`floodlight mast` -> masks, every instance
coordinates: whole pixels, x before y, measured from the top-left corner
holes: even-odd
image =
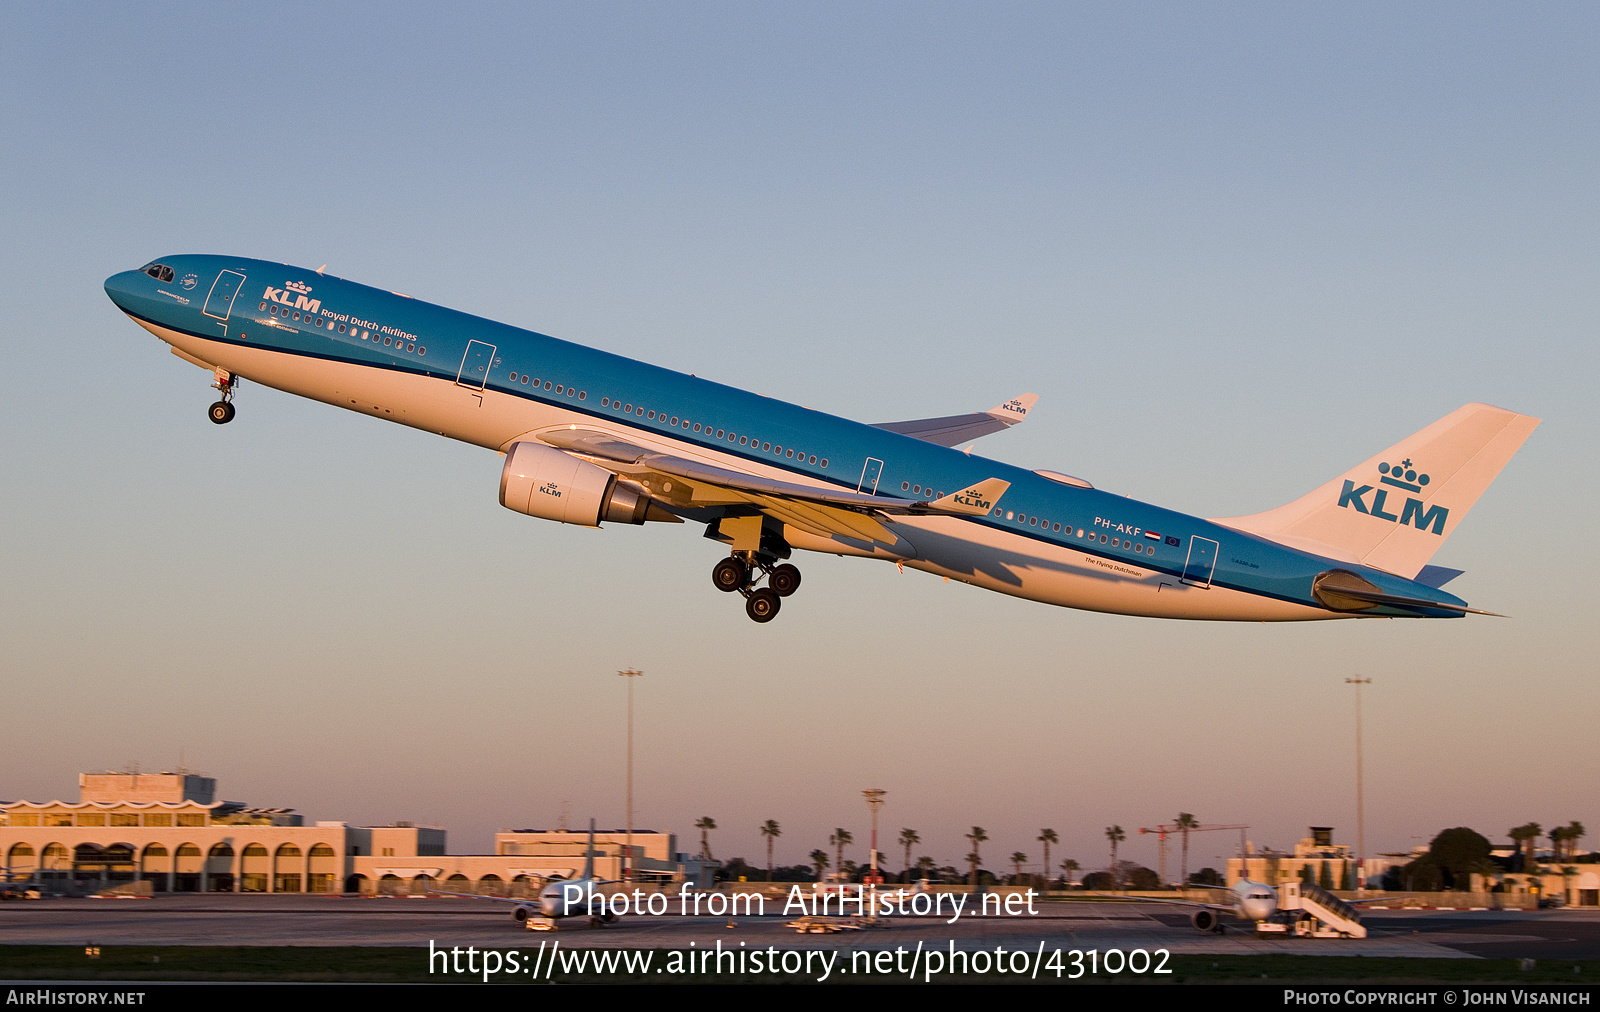
[[[627,669],[616,672],[627,680],[627,734],[626,757],[626,807],[625,852],[623,860],[623,880],[630,883],[634,881],[634,868],[632,844],[633,814],[633,689],[634,679],[643,675],[642,671],[635,669]]]
[[[1362,686],[1372,682],[1371,678],[1358,677],[1344,679],[1345,683],[1354,685],[1356,692],[1356,789],[1357,811],[1357,860],[1356,864],[1358,880],[1356,886],[1358,891],[1365,889],[1366,875],[1364,864],[1364,828],[1363,773],[1362,710],[1361,693]]]
[[[870,863],[871,867],[870,878],[873,885],[882,882],[879,873],[877,839],[879,809],[884,802],[886,791],[878,788],[870,788],[862,792],[869,806],[871,817]]]

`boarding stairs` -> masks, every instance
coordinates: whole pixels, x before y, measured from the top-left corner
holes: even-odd
[[[1285,883],[1279,886],[1279,911],[1299,911],[1299,916],[1295,924],[1295,932],[1303,936],[1330,938],[1340,937],[1365,938],[1368,930],[1360,922],[1360,915],[1356,907],[1342,900],[1314,883],[1300,881]]]

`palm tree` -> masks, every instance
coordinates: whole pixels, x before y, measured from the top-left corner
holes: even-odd
[[[1023,852],[1017,851],[1012,854],[1010,859],[1014,866],[1014,872],[1013,885],[1019,885],[1021,881],[1021,865],[1027,861],[1027,855]]]
[[[916,866],[920,873],[922,878],[931,878],[932,873],[936,866],[935,861],[929,856],[920,856],[917,861]]]
[[[1073,859],[1066,859],[1061,862],[1061,866],[1063,873],[1063,882],[1064,886],[1070,886],[1073,874],[1080,868],[1079,862]]]
[[[1050,845],[1059,842],[1059,838],[1055,830],[1051,828],[1044,828],[1036,839],[1043,844],[1044,862],[1043,860],[1044,877],[1048,878],[1050,867]]]
[[[1189,832],[1201,825],[1191,813],[1180,813],[1175,822],[1175,827],[1180,831],[1182,840],[1182,855],[1180,888],[1186,888],[1188,884],[1187,861],[1187,856],[1189,844]]]
[[[1552,854],[1554,861],[1562,861],[1568,833],[1567,827],[1558,827],[1551,829],[1548,835],[1552,845]]]
[[[1537,838],[1542,834],[1542,827],[1537,822],[1531,822],[1509,830],[1508,834],[1524,853],[1524,872],[1531,875],[1537,873],[1537,864],[1535,856]]]
[[[842,828],[837,828],[829,838],[829,843],[835,847],[835,857],[834,866],[841,871],[843,870],[843,859],[842,854],[844,847],[853,842],[853,837],[850,832]]]
[[[702,831],[702,858],[709,863],[713,860],[709,846],[708,837],[709,831],[718,828],[713,818],[708,815],[698,820],[694,825]]]
[[[971,832],[965,836],[972,842],[973,850],[967,857],[971,867],[969,884],[975,888],[977,884],[977,877],[980,860],[980,845],[988,839],[986,832],[982,827],[973,826]]]
[[[776,820],[768,819],[760,828],[760,833],[766,837],[768,882],[772,881],[773,869],[773,846],[775,839],[781,835],[781,830],[779,824]]]
[[[1111,870],[1114,886],[1119,889],[1121,888],[1121,879],[1117,861],[1117,851],[1119,843],[1127,837],[1124,830],[1118,825],[1106,827],[1105,834],[1111,845]]]
[[[811,852],[809,856],[812,863],[816,870],[816,878],[819,883],[823,878],[824,870],[828,865],[829,861],[827,853],[823,850],[817,849]]]
[[[1574,821],[1565,826],[1552,829],[1549,834],[1553,847],[1555,860],[1560,861],[1564,860],[1571,861],[1575,859],[1577,842],[1587,832],[1580,822]]]
[[[899,840],[904,849],[905,861],[905,881],[909,884],[911,863],[910,853],[913,846],[921,841],[918,833],[914,829],[904,828],[900,831]]]

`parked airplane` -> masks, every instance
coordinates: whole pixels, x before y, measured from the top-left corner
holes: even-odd
[[[213,422],[230,422],[240,378],[501,451],[500,503],[530,516],[587,526],[694,521],[730,552],[712,570],[717,589],[743,594],[750,618],[768,622],[800,584],[800,571],[787,561],[796,549],[880,559],[1014,596],[1086,610],[1170,618],[1285,621],[1364,617],[1459,617],[1476,609],[1439,588],[1459,573],[1427,563],[1540,420],[1483,404],[1468,404],[1293,503],[1255,515],[1207,521],[1100,491],[1079,477],[1000,464],[955,447],[1024,419],[1036,399],[1030,394],[975,414],[871,425],[862,424],[332,277],[322,272],[226,256],[184,254],[112,276],[104,286],[115,304],[180,357],[213,373],[221,398],[209,408]]]
[[[1272,886],[1242,878],[1229,887],[1219,886],[1191,886],[1191,888],[1210,888],[1225,892],[1229,900],[1223,903],[1212,903],[1200,901],[1156,898],[1140,896],[1138,902],[1155,902],[1194,908],[1190,918],[1192,925],[1201,932],[1219,932],[1223,930],[1220,914],[1230,913],[1245,921],[1254,923],[1258,930],[1278,913],[1278,896]]]
[[[1241,879],[1230,886],[1208,885],[1188,887],[1214,889],[1226,894],[1228,902],[1218,904],[1186,900],[1140,897],[1140,902],[1155,902],[1196,907],[1189,920],[1198,931],[1220,933],[1225,929],[1218,914],[1231,912],[1240,919],[1254,922],[1257,932],[1294,930],[1298,933],[1310,933],[1318,937],[1367,937],[1357,907],[1371,903],[1393,903],[1393,895],[1353,899],[1344,899],[1310,882],[1286,883],[1281,892],[1264,883]],[[1282,910],[1290,914],[1289,924],[1271,922]]]
[[[532,929],[553,930],[557,918],[589,916],[592,921],[609,923],[616,920],[616,916],[597,901],[595,911],[590,910],[590,895],[614,880],[600,880],[594,872],[595,842],[595,821],[591,818],[583,870],[578,877],[571,879],[553,879],[541,890],[537,901],[436,890],[431,891],[438,894],[513,904],[512,916],[516,921],[525,923]]]

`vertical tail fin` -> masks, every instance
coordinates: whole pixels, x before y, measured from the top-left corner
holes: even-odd
[[[1219,519],[1218,523],[1298,548],[1412,578],[1418,574],[1541,420],[1476,402],[1460,408],[1302,498],[1277,509],[1249,516]]]
[[[585,855],[585,863],[581,878],[594,879],[595,833],[595,820],[590,818],[588,837]]]

